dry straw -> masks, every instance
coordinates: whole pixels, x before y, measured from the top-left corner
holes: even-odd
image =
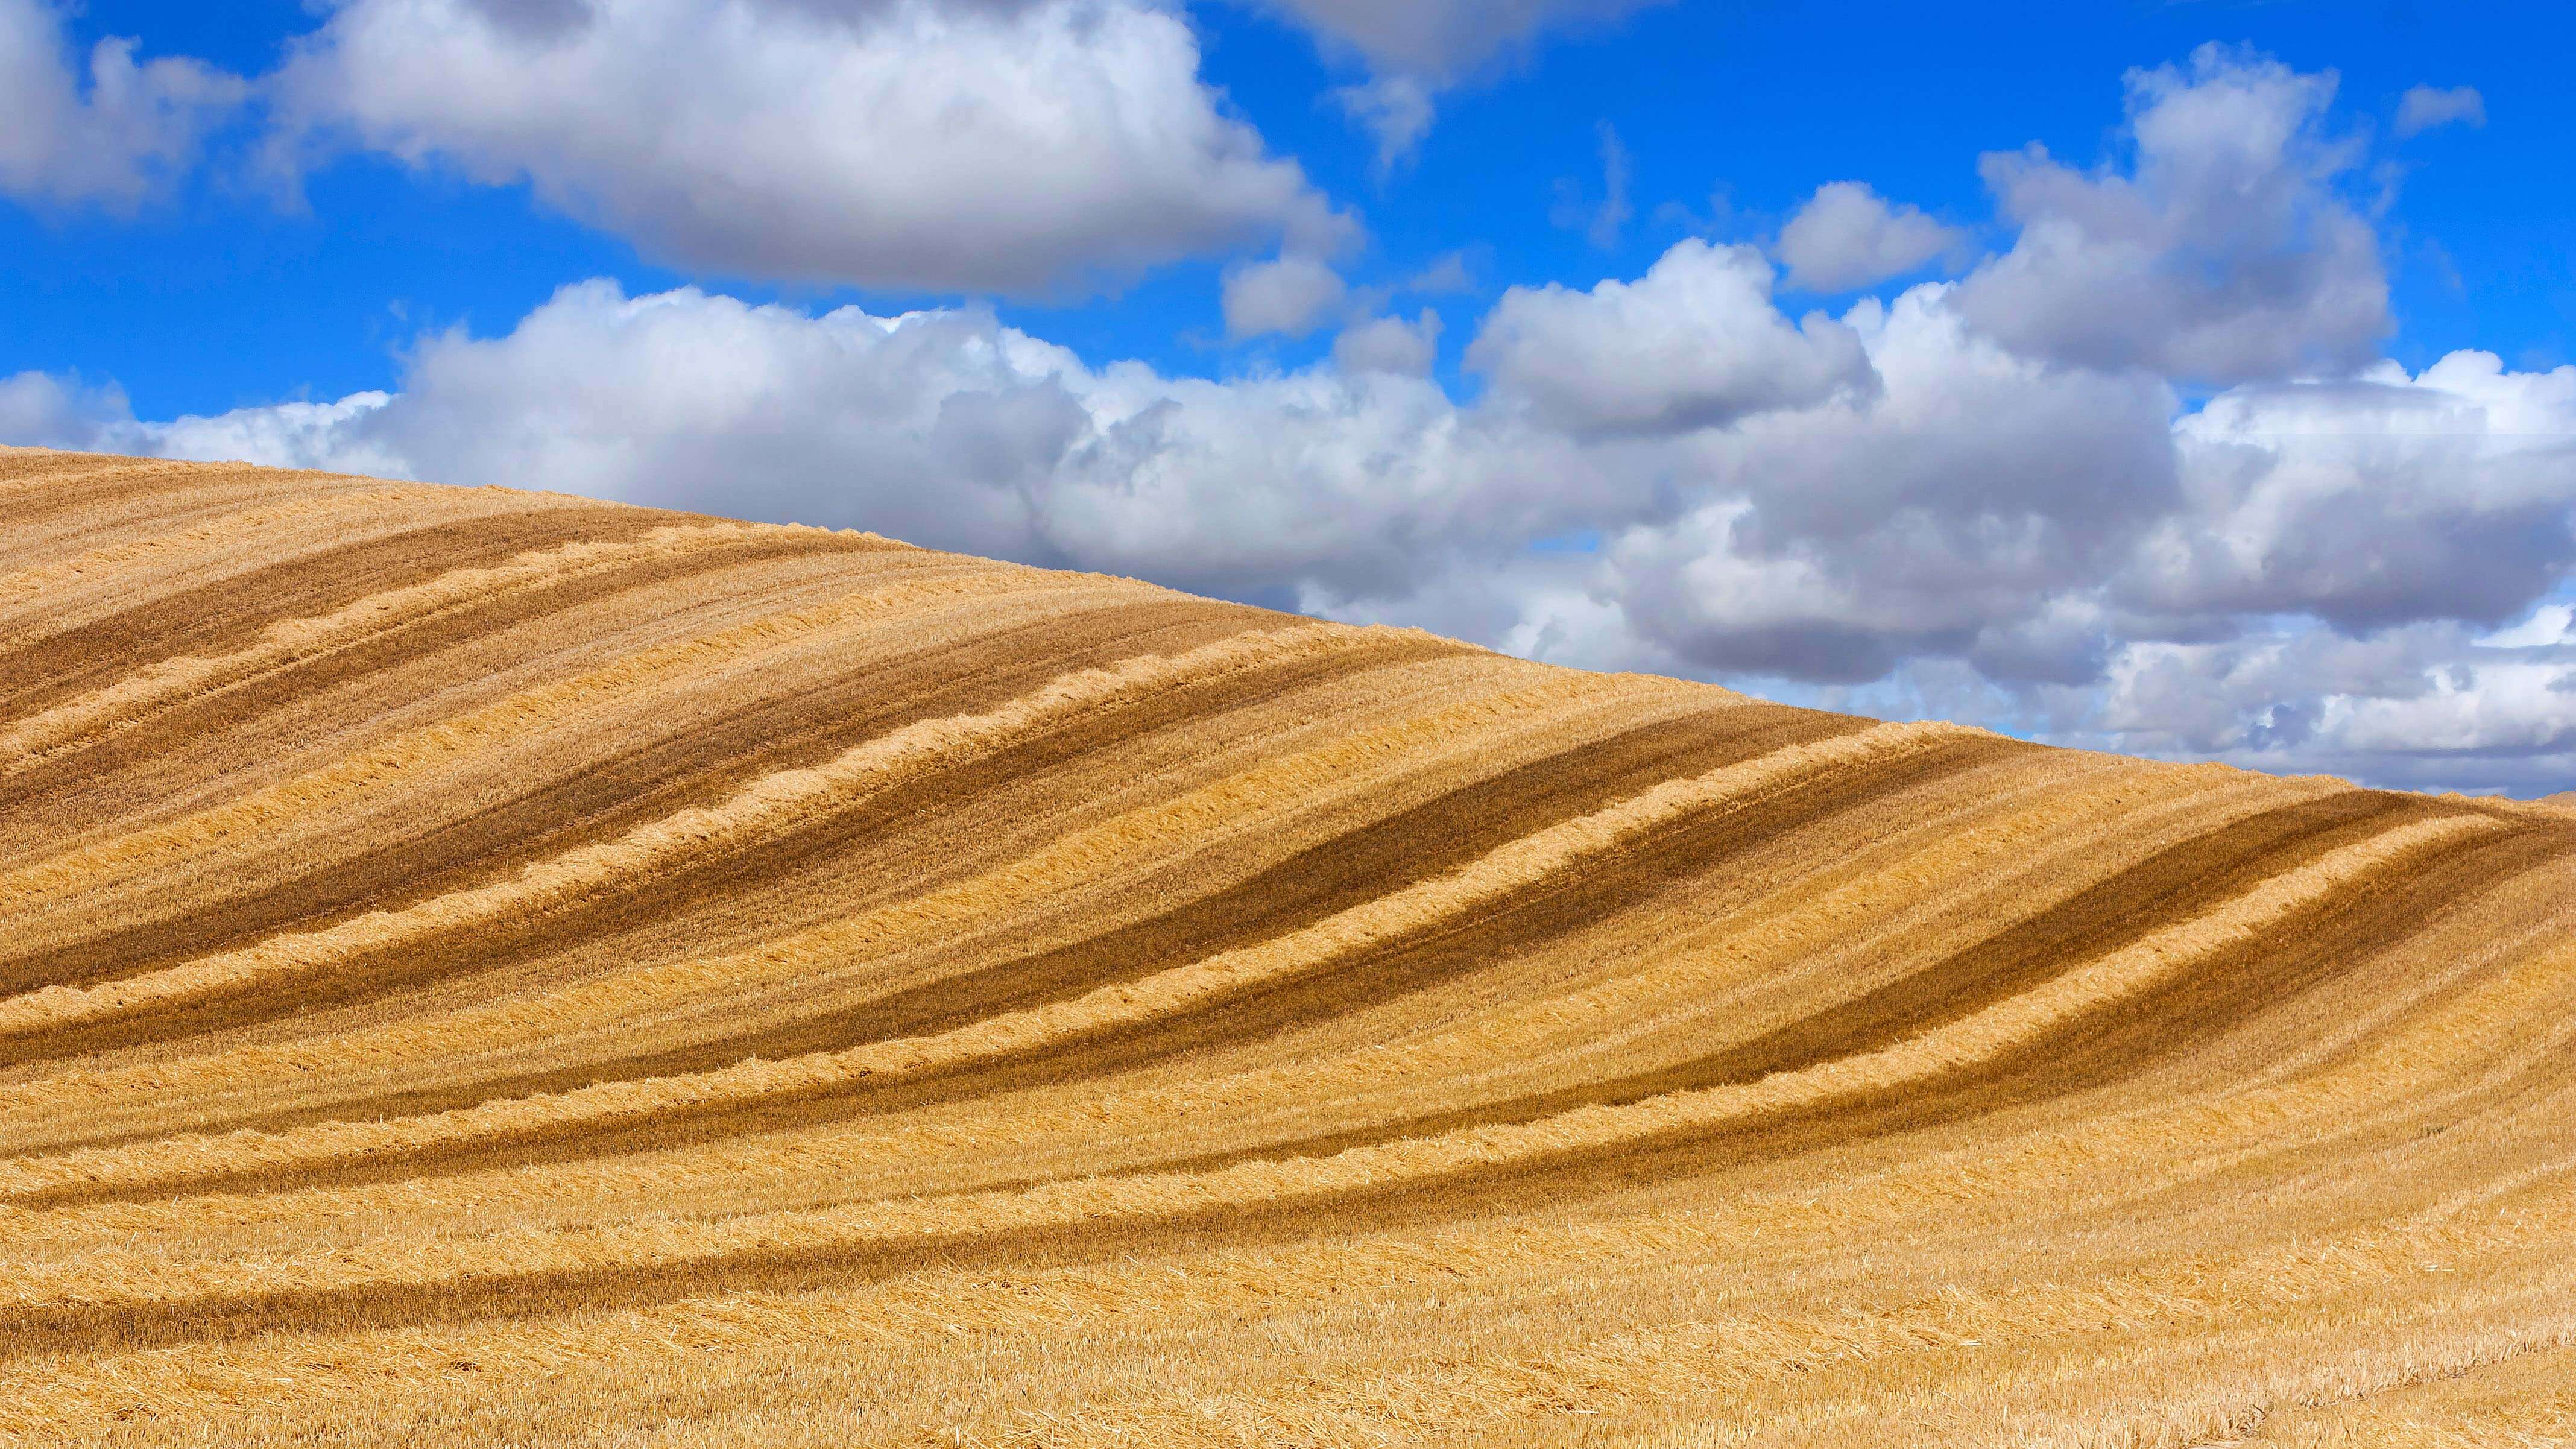
[[[0,730],[0,774],[90,737],[130,726],[189,697],[226,687],[450,610],[488,602],[497,595],[560,582],[653,557],[764,539],[771,531],[761,526],[723,524],[655,529],[635,541],[577,542],[524,554],[501,565],[453,569],[432,580],[370,595],[322,617],[284,621],[267,627],[255,643],[222,655],[171,658],[107,687],[47,709]]]
[[[1064,578],[1016,569],[985,569],[948,577],[908,580],[862,590],[822,605],[778,613],[706,635],[654,647],[569,678],[526,689],[482,708],[415,729],[314,770],[172,821],[52,856],[0,876],[0,911],[17,911],[104,878],[128,877],[148,865],[197,857],[227,846],[272,838],[281,828],[334,804],[388,795],[404,782],[492,753],[504,746],[659,688],[687,684],[716,669],[811,638],[913,618],[930,608],[1025,593],[1064,593],[1070,587]]]
[[[472,495],[251,468],[1,455],[0,604],[14,630],[114,622],[120,658],[164,661],[114,684],[35,679],[11,731],[0,967],[36,990],[1,1004],[0,1442],[1153,1445],[1485,1443],[2539,1444],[2569,1438],[2576,1370],[2576,822],[2565,806],[2411,797],[1799,715],[1687,683],[1580,674],[1081,577],[502,493]],[[222,578],[322,557],[352,530],[441,548],[435,520],[542,506],[573,545],[484,565],[462,531],[410,590],[312,575],[297,596],[377,588],[368,604],[283,626]],[[591,937],[560,910],[705,866],[652,920]],[[856,852],[805,826],[915,781],[924,808],[872,815]],[[595,770],[698,805],[643,825],[578,780]],[[814,721],[828,699],[864,714],[739,755],[749,720]],[[157,752],[67,753],[150,718]],[[1050,765],[997,783],[996,753],[1042,739]],[[435,944],[493,968],[434,972],[409,953]],[[169,710],[202,697],[222,727],[192,736]],[[0,628],[0,665],[52,657]]]
[[[71,557],[0,574],[0,608],[25,604],[55,591],[89,582],[110,583],[141,564],[173,562],[260,541],[282,523],[310,523],[423,498],[430,490],[419,488],[360,491],[333,497],[323,507],[310,500],[295,500],[227,513],[178,530],[89,549]]]
[[[827,812],[847,807],[912,774],[1029,738],[1058,722],[1141,694],[1343,648],[1379,632],[1330,624],[1244,633],[1176,656],[1144,656],[1112,667],[1077,671],[991,711],[923,721],[851,748],[818,766],[774,772],[745,786],[719,805],[689,809],[636,828],[617,840],[579,848],[528,866],[507,880],[441,895],[400,909],[372,912],[336,925],[88,988],[50,987],[0,1002],[0,1034],[73,1026],[278,982],[436,935],[537,913],[631,883],[693,858],[774,836]]]
[[[1617,677],[1562,674],[1505,688],[1503,681],[1528,679],[1526,668],[1514,668],[1454,704],[1345,735],[1315,749],[1277,756],[1187,793],[1122,813],[978,876],[734,952],[644,966],[532,996],[481,1002],[454,1013],[424,1014],[354,1033],[118,1069],[64,1071],[0,1092],[0,1106],[59,1104],[84,1110],[142,1092],[168,1103],[185,1094],[272,1082],[313,1083],[440,1057],[461,1058],[531,1042],[578,1043],[584,1033],[622,1022],[649,1021],[696,1002],[747,1000],[785,987],[807,992],[897,954],[1013,921],[1042,902],[1094,888],[1116,886],[1180,854],[1201,852],[1266,820],[1371,792],[1388,793],[1396,778],[1500,749],[1510,735],[1558,728],[1615,704],[1641,710],[1658,686]]]
[[[2269,880],[2206,914],[2068,972],[2045,986],[1888,1048],[1736,1086],[1677,1092],[1628,1105],[1579,1108],[1531,1123],[1490,1126],[1352,1149],[1322,1159],[1256,1160],[1208,1172],[1081,1179],[1015,1192],[696,1222],[657,1222],[590,1231],[526,1233],[469,1241],[347,1249],[320,1261],[290,1256],[216,1263],[168,1261],[149,1254],[101,1253],[67,1265],[32,1267],[0,1280],[0,1297],[19,1302],[145,1302],[257,1292],[307,1292],[572,1271],[604,1265],[661,1267],[758,1251],[837,1251],[871,1242],[1048,1230],[1110,1218],[1145,1218],[1349,1194],[1519,1165],[1746,1121],[1853,1096],[1902,1090],[2039,1042],[2055,1029],[2172,979],[2204,959],[2375,873],[2502,827],[2487,819],[2453,816],[2400,827]],[[952,1057],[995,1044],[990,1036],[946,1049]],[[1014,1040],[1043,1040],[1034,1025],[1006,1029]],[[916,1046],[911,1061],[935,1061],[941,1047]],[[601,1089],[605,1093],[667,1086],[649,1082]],[[1158,992],[1163,1005],[1198,983]]]

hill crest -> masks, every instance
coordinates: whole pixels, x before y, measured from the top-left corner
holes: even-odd
[[[2186,1436],[2283,1414],[2345,1433],[2376,1394],[2470,1415],[2473,1389],[2569,1365],[2568,1030],[2576,1027],[2576,824],[2567,800],[2517,805],[2051,749],[1971,729],[1796,710],[1686,681],[1539,666],[1413,630],[1349,626],[817,529],[736,523],[541,494],[6,449],[0,470],[0,1342],[0,1435],[111,1440],[140,1415],[243,1439],[571,1441],[653,1423],[674,1442],[1371,1442],[1429,1432],[1526,1442],[1727,1432],[1823,1442],[1900,1396],[1942,1437]]]

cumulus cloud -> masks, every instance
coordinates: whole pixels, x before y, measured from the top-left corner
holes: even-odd
[[[1443,321],[1437,312],[1425,307],[1413,322],[1391,316],[1367,319],[1346,329],[1334,340],[1333,357],[1336,368],[1347,375],[1383,372],[1418,376],[1430,372],[1436,359],[1438,340],[1443,330]]]
[[[2168,430],[2173,395],[2155,379],[2050,368],[2015,355],[1966,328],[1930,285],[1885,306],[1862,304],[1841,323],[1877,386],[1812,399],[1687,439],[1668,467],[1703,500],[1670,521],[1633,526],[1607,547],[1599,585],[1641,636],[1700,668],[1849,683],[1874,678],[1914,655],[1982,653],[2005,678],[2080,681],[2099,667],[2100,630],[2071,629],[2058,601],[2115,567],[2134,528],[2167,512],[2177,496]]]
[[[1376,164],[1381,174],[1391,170],[1417,149],[1432,128],[1436,110],[1431,88],[1418,77],[1400,74],[1376,77],[1359,84],[1336,89],[1331,95],[1349,118],[1376,138],[1377,146]]]
[[[2376,233],[2337,190],[2361,153],[2324,129],[2337,81],[2332,74],[2302,74],[2269,60],[2210,45],[2195,53],[2187,67],[2133,71],[2126,77],[2133,167],[2084,173],[2058,162],[2040,147],[1985,156],[1981,169],[2005,216],[2021,228],[2013,249],[1969,275],[1955,299],[1962,313],[2021,351],[2060,362],[2099,368],[2141,367],[2178,380],[2221,385],[2357,369],[2370,363],[2389,328],[2388,292]]]
[[[636,298],[603,281],[568,288],[502,335],[435,334],[411,349],[399,391],[161,422],[136,421],[113,389],[33,374],[0,382],[0,438],[543,487],[728,514],[874,527],[931,545],[1125,573],[1345,618],[1413,621],[1559,662],[1717,676],[1829,707],[1960,716],[2074,743],[2421,785],[2561,791],[2576,777],[2576,369],[2514,371],[2486,352],[2458,351],[2418,371],[2347,356],[2335,287],[2378,275],[2367,221],[2336,195],[2361,158],[2327,135],[2326,82],[2230,52],[2203,52],[2189,68],[2131,77],[2135,164],[2083,175],[2031,158],[1997,194],[2019,235],[1967,277],[1794,318],[1777,304],[1773,265],[1753,248],[1682,241],[1639,276],[1506,290],[1474,329],[1463,359],[1482,387],[1462,402],[1434,380],[1440,316],[1394,313],[1392,291],[1348,286],[1308,248],[1230,274],[1228,320],[1241,333],[1342,325],[1326,362],[1214,380],[1085,359],[970,308],[885,316],[755,305],[692,289]],[[2145,308],[2089,321],[2038,306],[2085,276],[2109,279],[2087,306]],[[860,0],[759,0],[810,5],[844,27],[876,23]],[[993,0],[998,19],[1039,16],[1054,0]],[[570,0],[554,26],[602,24]]]
[[[1346,281],[1330,266],[1311,257],[1290,255],[1268,261],[1229,268],[1221,283],[1221,305],[1229,337],[1239,339],[1275,333],[1299,338],[1315,330],[1348,296]]]
[[[567,288],[500,337],[434,334],[412,349],[401,391],[149,424],[124,417],[121,398],[81,415],[40,393],[30,416],[61,419],[46,441],[124,451],[337,468],[455,482],[547,487],[633,502],[881,530],[933,546],[1157,577],[1200,590],[1281,598],[1304,583],[1360,594],[1400,591],[1426,560],[1501,549],[1574,516],[1564,485],[1581,482],[1580,508],[1614,507],[1617,485],[1567,440],[1529,433],[1510,419],[1464,416],[1431,381],[1382,369],[1349,376],[1328,367],[1232,382],[1165,377],[1137,363],[1091,368],[1069,352],[969,309],[880,317],[852,307],[817,315],[687,289],[637,298],[598,280]],[[0,390],[0,408],[33,385],[19,378]]]
[[[2493,354],[2460,351],[2411,377],[2392,362],[2351,381],[2249,388],[2219,397],[2174,429],[2190,508],[2143,539],[2125,585],[2136,602],[2158,610],[2199,614],[2305,613],[2353,631],[2435,618],[2497,624],[2519,614],[2576,564],[2576,371],[2508,373]]]
[[[0,0],[0,195],[59,205],[97,204],[124,210],[138,204],[193,159],[206,132],[242,103],[248,89],[241,79],[189,58],[158,58],[138,64],[136,40],[108,37],[91,48],[84,68],[69,49],[60,8],[41,0]]]
[[[1865,183],[1846,181],[1821,186],[1782,229],[1775,250],[1786,268],[1790,285],[1816,292],[1841,292],[1917,271],[1938,256],[1963,244],[1965,233],[1942,224],[1910,205],[1892,206]]]
[[[2361,639],[2322,629],[2295,629],[2212,643],[2141,642],[2123,649],[2095,719],[2122,746],[2176,756],[2226,755],[2257,767],[2359,774],[2393,784],[2439,787],[2546,789],[2576,777],[2576,656],[2562,650],[2484,647],[2449,625],[2418,625]]]
[[[156,423],[135,421],[113,390],[24,375],[0,384],[0,438],[555,489],[718,513],[872,527],[935,546],[1126,573],[1341,617],[1416,621],[1561,662],[1746,678],[1842,707],[1940,712],[2044,726],[2072,742],[2418,783],[2557,787],[2576,650],[2561,616],[2566,564],[2483,520],[2515,517],[2545,542],[2565,538],[2576,371],[2516,373],[2477,353],[2355,384],[2243,387],[2190,411],[2152,374],[2064,367],[2023,356],[1969,325],[1935,283],[1798,329],[1762,299],[1760,258],[1688,241],[1642,279],[1555,298],[1615,337],[1617,317],[1586,314],[1604,296],[1703,328],[1679,351],[1700,361],[1841,334],[1859,354],[1851,385],[1753,399],[1723,365],[1686,386],[1539,405],[1515,375],[1464,406],[1413,370],[1437,317],[1354,325],[1328,365],[1226,381],[1169,377],[1134,362],[1098,366],[976,311],[808,313],[689,290],[631,298],[606,281],[570,287],[501,336],[433,335],[412,349],[400,391]],[[2505,538],[2498,565],[2461,551],[2435,569],[2344,568],[2307,544],[2317,509],[2364,520],[2337,537],[2462,551]],[[1670,419],[1676,406],[1733,413],[1725,427],[1598,430],[1601,417]],[[1530,343],[1526,293],[1498,304],[1482,335]],[[1739,273],[1732,289],[1662,288],[1700,271]]]
[[[2530,648],[2576,643],[2576,605],[2560,603],[2541,606],[2522,622],[2480,638],[2476,642],[2482,646],[2502,648]]]
[[[80,449],[104,445],[113,426],[130,418],[130,407],[122,391],[114,386],[85,387],[76,379],[61,379],[41,372],[29,371],[0,379],[0,444]]]
[[[1224,114],[1198,75],[1198,45],[1181,15],[1143,0],[1031,0],[1024,4],[936,4],[918,0],[627,0],[613,6],[558,0],[537,7],[484,0],[340,0],[274,78],[291,148],[311,149],[334,137],[496,185],[526,179],[547,203],[620,233],[654,255],[723,272],[939,290],[1028,292],[1284,234],[1320,247],[1349,228],[1292,163],[1268,155],[1257,132]]]
[[[2448,89],[2419,85],[2402,94],[2395,121],[2396,134],[2404,139],[2447,125],[2462,123],[2482,127],[2487,118],[2482,95],[2474,88],[2465,86]]]
[[[1398,0],[1268,0],[1270,7],[1302,23],[1330,45],[1349,48],[1379,71],[1408,73],[1443,81],[1481,64],[1548,29],[1614,20],[1666,0]]]
[[[1607,279],[1590,290],[1513,287],[1499,301],[1466,353],[1469,366],[1486,375],[1499,395],[1553,428],[1580,435],[1669,433],[1726,425],[1755,412],[1817,403],[1839,394],[1866,392],[1876,380],[1852,330],[1819,313],[1792,324],[1771,302],[1772,266],[1755,249],[1687,240],[1673,247],[1634,283]]]
[[[306,468],[389,477],[437,477],[419,472],[422,451],[413,440],[367,426],[374,416],[395,400],[392,394],[369,389],[329,403],[299,401],[241,409],[211,417],[185,416],[167,423],[119,422],[104,430],[115,451],[209,460],[242,459],[280,467]]]

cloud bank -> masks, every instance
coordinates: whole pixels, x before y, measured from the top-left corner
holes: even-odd
[[[574,0],[339,0],[269,83],[281,120],[273,161],[290,169],[339,147],[356,146],[496,185],[526,180],[547,204],[624,236],[649,255],[718,273],[939,291],[1037,293],[1284,236],[1317,248],[1350,228],[1293,162],[1274,157],[1198,78],[1198,45],[1182,15],[1141,0],[991,0],[967,4],[909,0]]]
[[[1847,181],[1823,185],[1784,225],[1774,251],[1787,266],[1790,285],[1825,294],[1845,291],[1919,271],[1936,258],[1965,244],[1965,233],[1937,221],[1911,206],[1892,206],[1864,183]]]
[[[1239,270],[1227,300],[1239,332],[1341,326],[1328,359],[1298,370],[1201,379],[1084,358],[969,307],[896,314],[755,305],[696,288],[632,297],[604,280],[570,286],[498,336],[447,331],[419,341],[394,392],[159,422],[136,420],[114,390],[36,374],[0,382],[0,432],[19,440],[550,488],[728,514],[875,528],[931,545],[1131,574],[1341,617],[1412,621],[1563,663],[1695,673],[1835,707],[1968,718],[2070,742],[2413,784],[2558,792],[2576,773],[2576,368],[2526,372],[2468,350],[2411,371],[2376,355],[2388,320],[2377,236],[2344,189],[2364,158],[2330,129],[2331,79],[2212,49],[2182,67],[2132,74],[2127,141],[2109,164],[2082,170],[2033,151],[1987,159],[2003,242],[1961,276],[1794,317],[1779,301],[1780,267],[1756,248],[1686,238],[1636,276],[1505,290],[1470,331],[1460,392],[1435,377],[1440,316],[1375,315],[1381,301],[1277,262]],[[1804,276],[1881,272],[1923,249],[1894,203],[1827,187],[1809,209],[1829,221],[1774,246]]]
[[[114,37],[99,41],[84,59],[71,54],[59,10],[41,0],[0,0],[0,194],[53,207],[92,205],[128,211],[162,188],[194,158],[205,133],[240,106],[249,89],[243,80],[195,60],[161,57],[138,63],[136,40]]]

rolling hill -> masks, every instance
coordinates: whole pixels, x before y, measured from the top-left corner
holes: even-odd
[[[532,493],[7,449],[0,452],[0,1434],[22,1442],[657,1444],[2529,1444],[2576,1436],[2576,811],[2132,760],[1772,705],[1707,685],[1536,666],[1414,631],[1323,624],[1111,578],[996,564],[858,534],[734,523]]]

